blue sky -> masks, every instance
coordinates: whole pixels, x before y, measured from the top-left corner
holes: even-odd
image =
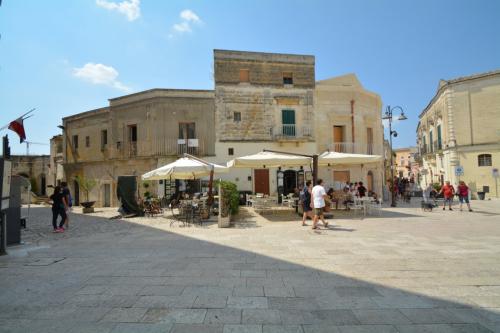
[[[197,1],[111,0],[3,0],[0,11],[0,127],[35,106],[35,116],[24,123],[29,141],[46,142],[58,132],[61,117],[108,105],[108,98],[152,88],[212,89],[213,48],[316,55],[316,80],[354,72],[366,88],[380,94],[385,105],[401,105],[410,119],[395,125],[400,134],[394,142],[396,148],[415,144],[415,130],[419,114],[435,93],[438,81],[500,68],[500,1],[496,0],[365,0],[335,1],[227,0]],[[8,131],[13,154],[25,154],[25,145],[20,145],[14,132]],[[30,153],[49,153],[49,146],[31,145]]]

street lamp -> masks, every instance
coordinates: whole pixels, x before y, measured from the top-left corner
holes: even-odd
[[[391,171],[391,207],[396,207],[395,197],[394,184],[394,166],[393,162],[392,141],[392,136],[397,137],[397,132],[392,130],[392,126],[393,112],[395,110],[399,110],[401,114],[397,119],[400,120],[405,120],[408,118],[404,114],[403,109],[399,106],[395,106],[391,108],[388,104],[386,109],[385,114],[382,118],[384,120],[388,120],[389,124],[390,142],[390,153],[391,157],[390,159],[391,167],[390,165]]]

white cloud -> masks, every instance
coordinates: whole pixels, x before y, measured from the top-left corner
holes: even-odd
[[[131,89],[119,81],[117,79],[119,75],[118,71],[112,67],[101,64],[87,63],[82,68],[73,68],[73,75],[78,78],[96,85],[106,85],[125,92],[130,92]]]
[[[104,0],[96,0],[96,4],[100,7],[110,10],[115,10],[122,14],[126,16],[129,21],[133,21],[139,18],[141,14],[140,11],[140,0],[125,0],[121,2],[117,3]]]
[[[187,9],[181,11],[179,15],[181,22],[177,23],[172,26],[173,33],[168,35],[169,39],[174,37],[174,33],[179,34],[188,33],[192,32],[193,24],[199,25],[203,23],[199,16],[191,10]]]
[[[201,21],[198,15],[192,11],[188,9],[186,10],[184,10],[180,13],[180,17],[184,20],[190,22],[190,21],[197,22],[201,22]]]

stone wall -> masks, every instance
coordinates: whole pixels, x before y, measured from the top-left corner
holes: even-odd
[[[51,166],[50,161],[50,156],[46,155],[34,156],[36,155],[11,155],[12,167],[12,175],[19,175],[29,179],[32,183],[32,191],[37,195],[47,195],[48,193],[47,186],[51,184],[49,180],[49,175]]]

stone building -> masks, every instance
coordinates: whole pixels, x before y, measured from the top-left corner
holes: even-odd
[[[383,154],[383,135],[381,119],[381,100],[377,94],[365,90],[353,74],[315,82],[315,56],[220,50],[214,50],[214,90],[182,90],[154,89],[109,100],[109,106],[64,118],[62,141],[65,178],[69,181],[76,202],[80,201],[76,175],[100,181],[89,197],[102,206],[117,205],[115,194],[117,175],[139,175],[175,160],[185,152],[222,164],[236,157],[256,153],[264,149],[307,154],[319,154],[329,149],[346,152],[370,154]],[[238,189],[271,194],[289,193],[312,177],[310,165],[294,168],[271,169],[263,167],[259,169],[233,169],[230,173],[217,176],[237,183]],[[383,163],[373,165],[351,167],[321,168],[319,175],[325,179],[327,187],[338,181],[365,181],[369,188],[381,194],[383,178]],[[155,192],[161,197],[169,194],[174,184],[164,181],[158,183],[154,182],[148,190]],[[187,185],[176,183],[177,188]]]
[[[383,155],[383,127],[381,117],[382,102],[379,95],[365,89],[354,74],[349,74],[316,82],[314,106],[316,142],[316,148],[319,153],[327,150],[348,153],[375,155]],[[327,184],[334,185],[338,183],[363,181],[368,190],[376,192],[381,196],[384,179],[384,161],[377,163],[371,163],[366,165],[346,166],[339,165],[320,169],[319,176],[326,180]]]
[[[39,196],[45,196],[48,194],[47,187],[50,183],[49,175],[51,168],[50,159],[50,155],[11,155],[12,167],[12,174],[22,176],[30,180],[32,188],[32,192]]]
[[[200,156],[215,155],[214,106],[213,91],[203,90],[187,90],[153,89],[108,100],[109,106],[63,118],[64,170],[76,203],[83,200],[75,176],[81,176],[99,181],[90,194],[90,200],[101,206],[117,206],[116,189],[117,177],[123,175],[134,175],[139,176],[146,172],[175,160],[184,153]],[[156,188],[156,181],[149,189],[139,185],[140,191],[167,191],[164,181],[161,189]]]
[[[63,155],[63,135],[55,135],[50,140],[50,169],[48,179],[48,183],[53,186],[59,185],[65,179],[63,166],[64,162]]]
[[[316,153],[314,119],[315,57],[308,55],[300,55],[214,50],[216,141],[216,160],[220,163],[225,163],[233,158],[256,153],[265,149],[309,154]],[[248,190],[259,193],[271,194],[277,192],[278,180],[286,194],[302,184],[305,177],[310,177],[309,166],[301,168],[292,168],[281,170],[265,168],[257,169],[236,169],[221,177],[234,181],[240,190]]]
[[[418,147],[407,147],[405,148],[399,148],[393,150],[395,155],[394,159],[395,175],[396,177],[412,179],[416,180],[419,171],[417,158],[418,152]]]
[[[478,192],[486,191],[492,196],[498,196],[493,170],[500,167],[500,101],[500,70],[448,80],[441,80],[435,95],[420,115],[420,119],[417,128],[417,141],[423,162],[421,173],[423,183],[442,183],[447,180],[455,184],[460,180],[464,180],[470,187],[474,195]]]

